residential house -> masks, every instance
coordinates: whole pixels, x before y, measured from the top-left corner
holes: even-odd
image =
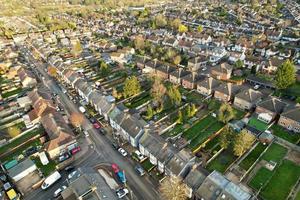
[[[263,96],[263,93],[259,91],[255,90],[251,88],[246,88],[242,90],[242,91],[235,95],[234,102],[234,106],[235,106],[243,110],[250,110],[255,107],[258,102],[262,100]]]
[[[232,83],[226,83],[224,82],[222,83],[213,90],[215,90],[214,95],[215,98],[221,101],[228,102],[233,100],[235,95],[242,89],[241,86],[236,85]]]
[[[184,88],[191,89],[195,89],[196,87],[196,83],[199,81],[204,79],[204,76],[199,75],[195,72],[190,72],[192,73],[189,73],[185,76],[182,78],[182,85]]]
[[[163,45],[172,47],[176,47],[178,44],[178,40],[176,38],[170,37],[168,38],[166,38],[162,43]]]
[[[278,67],[280,67],[284,62],[284,60],[280,59],[276,58],[278,57],[273,57],[271,58],[270,58],[266,64],[267,65],[265,65],[262,67],[262,71],[263,73],[274,74],[276,73]]]
[[[203,55],[199,55],[199,56],[189,59],[188,64],[188,66],[187,66],[189,70],[193,71],[197,71],[202,68],[206,67],[207,64],[209,59],[208,58],[207,56]]]
[[[245,56],[244,52],[230,52],[229,55],[228,61],[232,63],[235,63],[240,60],[240,61],[244,61],[246,56]]]
[[[181,85],[182,80],[182,76],[183,77],[189,73],[189,72],[181,68],[175,70],[169,74],[169,78],[170,82],[172,82],[174,84]]]
[[[191,41],[186,40],[182,39],[180,40],[179,41],[177,45],[178,48],[183,51],[186,52],[190,51],[193,45],[193,42]]]
[[[241,187],[230,181],[225,177],[217,171],[214,171],[210,174],[209,174],[195,193],[196,199],[214,199],[219,200],[223,199],[234,200],[250,200],[251,196],[250,192],[244,190],[245,187]]]
[[[166,65],[165,64],[158,66],[156,69],[156,75],[163,80],[165,80],[169,79],[169,74],[174,71],[176,70],[176,68],[169,65]]]
[[[242,52],[246,52],[247,50],[255,48],[254,47],[253,42],[247,38],[245,37],[240,37],[236,42],[234,47],[233,48],[234,51]]]
[[[49,140],[44,146],[45,150],[49,153],[50,158],[54,158],[58,156],[61,152],[65,152],[71,150],[77,142],[75,137],[72,131],[60,113],[56,112],[52,112],[45,115],[41,118],[41,122],[47,133]]]
[[[298,105],[292,105],[294,106],[289,106],[284,109],[284,110],[280,115],[280,117],[278,123],[281,126],[296,133],[300,133],[300,106]]]
[[[196,191],[204,181],[209,174],[209,172],[200,166],[196,167],[193,166],[192,170],[190,171],[186,177],[185,176],[184,183],[186,184],[188,192],[188,198],[192,199],[196,199],[196,198],[194,194]]]
[[[231,78],[231,75],[233,70],[233,66],[229,64],[224,62],[225,63],[222,63],[216,66],[211,69],[211,75],[217,79],[222,80],[227,80]]]
[[[172,158],[174,154],[172,150],[172,148],[161,136],[156,133],[151,133],[147,130],[141,138],[139,144],[139,149],[142,154],[147,157],[149,157],[149,161],[154,165],[158,167],[158,170],[162,173],[164,172],[166,163]]]
[[[172,176],[185,178],[186,176],[192,168],[192,167],[195,163],[195,158],[192,154],[192,153],[185,149],[183,149],[175,153],[174,154],[174,155],[165,166],[165,171],[166,175]]]
[[[96,99],[94,104],[95,108],[98,112],[100,115],[104,116],[104,119],[107,120],[108,120],[108,115],[110,111],[114,108],[114,100],[112,101],[111,99],[114,97],[110,96],[103,96],[103,94],[100,98]]]
[[[244,60],[244,66],[249,69],[251,70],[255,70],[255,72],[259,71],[264,65],[265,62],[263,61],[262,57],[250,55],[246,55],[245,59]]]
[[[254,75],[249,75],[248,77],[247,75],[246,81],[253,85],[259,85],[259,86],[264,88],[275,89],[275,86],[273,82],[260,78]]]
[[[210,62],[212,63],[216,63],[218,62],[227,55],[227,52],[225,48],[223,47],[217,47],[213,49],[212,50],[210,54],[211,54],[211,55],[209,59]]]
[[[37,82],[33,73],[29,71],[24,69],[25,68],[21,68],[17,71],[18,75],[18,76],[20,80],[23,87],[29,87],[31,88],[36,86],[37,84]]]
[[[269,123],[276,119],[278,115],[282,113],[284,109],[288,104],[288,103],[276,97],[270,96],[269,97],[262,101],[258,103],[256,109],[255,108],[255,112],[258,116],[258,119],[266,123]]]
[[[135,61],[138,68],[140,69],[144,69],[145,67],[146,61],[147,63],[150,59],[145,56],[141,57],[136,57]]]
[[[270,41],[266,40],[262,41],[260,41],[256,42],[255,47],[255,51],[259,53],[260,53],[261,56],[265,56],[266,55],[266,51],[271,43]]]
[[[230,40],[229,41],[226,37],[222,36],[219,36],[212,39],[213,44],[217,46],[218,47],[225,47],[229,45],[231,43]]]
[[[155,72],[156,67],[160,64],[155,58],[154,60],[150,60],[146,62],[144,67],[142,71],[144,72],[142,73],[152,74],[156,73]]]
[[[207,78],[205,78],[205,79],[197,83],[197,91],[201,94],[205,96],[213,95],[214,93],[214,89],[220,85],[221,83],[221,82],[211,77]]]
[[[271,46],[266,50],[265,57],[269,58],[277,55],[278,53],[279,55],[279,50],[277,46],[273,45]]]

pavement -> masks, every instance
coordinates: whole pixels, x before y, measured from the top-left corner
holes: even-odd
[[[95,166],[96,164],[107,163],[114,163],[118,164],[122,171],[124,170],[127,182],[126,186],[127,185],[132,195],[131,199],[144,200],[157,200],[161,199],[160,195],[158,194],[157,189],[149,180],[142,177],[138,176],[134,169],[133,161],[127,158],[125,158],[114,149],[113,148],[110,140],[96,130],[85,116],[82,126],[83,129],[88,132],[90,136],[86,139],[88,143],[90,143],[88,152],[92,152],[87,156],[84,155],[84,161],[81,161],[81,159],[76,160],[75,165],[82,166]],[[60,101],[67,112],[70,113],[79,112],[78,107],[71,101],[67,95],[62,92],[58,84],[54,80],[53,78],[48,75],[46,71],[47,71],[41,63],[36,61],[32,56],[27,54],[26,56],[30,62],[34,64],[35,66],[33,70],[43,75],[43,81],[44,85],[48,87],[52,92],[58,94]],[[49,199],[49,193],[51,197],[56,187],[52,187],[46,192],[40,191],[36,191],[28,195],[27,199]],[[66,177],[64,172],[63,177],[55,186],[59,187],[60,185],[65,183],[64,181]]]

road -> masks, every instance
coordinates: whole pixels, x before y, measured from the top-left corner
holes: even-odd
[[[94,145],[97,154],[98,159],[98,163],[115,163],[119,165],[121,169],[125,171],[126,178],[128,186],[132,191],[134,196],[136,196],[131,199],[138,199],[153,200],[157,200],[161,199],[159,195],[156,190],[150,182],[144,178],[137,175],[137,174],[134,170],[134,166],[131,165],[126,158],[122,157],[116,150],[114,150],[109,140],[103,135],[98,133],[98,131],[93,128],[93,126],[87,118],[85,117],[82,127],[85,130],[89,132],[89,138]],[[44,76],[43,81],[46,86],[51,90],[51,92],[55,93],[60,97],[60,101],[67,111],[69,113],[79,112],[78,108],[75,105],[72,101],[70,101],[67,95],[63,93],[57,83],[47,74],[45,70],[44,65],[36,61],[32,56],[27,54],[28,59],[36,66],[32,69]],[[95,159],[94,157],[90,159]]]

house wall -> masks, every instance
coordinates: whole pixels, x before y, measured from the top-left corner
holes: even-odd
[[[50,158],[53,159],[58,156],[59,156],[60,153],[65,151],[68,147],[69,146],[77,142],[75,141],[77,140],[74,140],[66,144],[60,146],[56,148],[51,150],[47,150],[47,154],[48,153]]]
[[[36,165],[32,165],[32,166],[28,168],[20,173],[13,177],[11,178],[16,182],[27,176],[29,174],[37,169]]]
[[[205,96],[210,96],[208,95],[212,94],[212,90],[208,89],[204,87],[202,87],[198,85],[197,87],[197,91],[201,94]]]
[[[242,99],[236,97],[234,100],[234,104],[235,106],[244,110],[248,110],[252,108],[253,107],[253,103],[248,102]]]
[[[176,77],[177,76],[174,76],[170,75],[169,78],[170,82],[174,84],[180,84],[181,80],[180,82],[181,79]]]
[[[215,98],[221,101],[227,102],[230,101],[231,98],[229,98],[231,97],[223,93],[216,91],[215,90],[214,96]]]
[[[278,124],[283,127],[289,130],[293,131],[297,133],[300,133],[300,123],[291,119],[287,118],[283,116],[282,115],[279,119]]]
[[[255,112],[255,113],[259,114],[264,113],[268,113],[271,117],[272,115],[272,120],[271,120],[272,122],[275,118],[276,116],[276,113],[274,113],[259,106],[257,106]]]
[[[193,89],[194,89],[195,86],[194,83],[188,82],[190,81],[182,80],[182,85],[184,88]]]

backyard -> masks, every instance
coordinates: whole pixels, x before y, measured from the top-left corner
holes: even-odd
[[[292,133],[287,131],[282,127],[281,127],[278,125],[273,125],[271,129],[272,129],[272,133],[277,136],[289,142],[294,144],[298,144],[300,141],[300,134]]]
[[[253,117],[249,120],[248,125],[262,132],[266,130],[268,126],[267,124]]]
[[[237,158],[233,153],[231,150],[224,150],[214,159],[208,164],[206,168],[210,171],[212,171],[216,170],[220,172],[220,173],[224,173],[227,169]]]
[[[258,145],[250,152],[246,158],[245,157],[241,163],[240,164],[240,168],[241,166],[244,170],[248,170],[251,167],[261,154],[267,147],[267,145],[263,145],[262,143],[258,143]]]
[[[208,115],[208,116],[203,119],[202,119],[199,121],[193,126],[185,132],[184,132],[183,136],[188,140],[191,140],[191,143],[189,145],[190,148],[194,150],[195,149],[205,141],[208,137],[212,135],[222,128],[223,126],[223,124],[210,115]]]
[[[273,161],[278,163],[279,162],[283,159],[287,152],[287,149],[284,147],[276,143],[273,143],[264,154],[263,153],[262,159],[268,161]]]

